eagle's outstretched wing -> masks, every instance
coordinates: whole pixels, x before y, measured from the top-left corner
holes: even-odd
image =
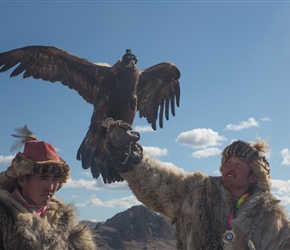
[[[178,80],[180,76],[179,70],[172,63],[161,63],[139,72],[136,65],[137,61],[137,57],[131,53],[131,50],[126,50],[126,54],[111,67],[97,65],[76,56],[64,50],[55,47],[47,46],[30,46],[1,53],[0,54],[0,73],[16,67],[10,75],[15,76],[23,73],[24,78],[29,77],[54,82],[58,81],[72,89],[76,90],[86,101],[94,106],[94,110],[88,131],[77,152],[77,159],[82,161],[82,167],[85,169],[90,168],[94,178],[98,178],[101,173],[105,183],[109,183],[124,180],[114,168],[108,164],[108,156],[106,153],[106,128],[103,127],[102,122],[105,118],[110,117],[116,120],[122,120],[131,125],[133,123],[136,112],[138,109],[140,117],[145,117],[155,131],[159,113],[159,126],[163,128],[163,115],[168,121],[170,108],[173,116],[175,115],[175,104],[179,107],[180,89]]]
[[[161,129],[163,126],[163,119],[164,107],[165,109],[165,117],[167,121],[169,118],[169,111],[171,107],[172,116],[175,116],[175,102],[178,108],[179,107],[180,95],[180,87],[178,79],[180,78],[180,72],[176,66],[171,63],[160,63],[144,70],[140,71],[140,75],[138,84],[137,89],[137,97],[138,103],[139,117],[145,117],[154,130],[156,130],[156,122],[158,118],[158,109],[159,111],[159,125]]]
[[[2,53],[0,53],[0,72],[4,72],[17,65],[18,65],[13,71],[10,76],[15,76],[24,72],[23,78],[31,77],[48,81],[53,82],[59,81],[70,88],[76,90],[88,103],[93,104],[97,95],[98,85],[103,78],[103,76],[109,67],[96,65],[84,59],[78,57],[62,49],[50,46],[29,46],[21,48]]]

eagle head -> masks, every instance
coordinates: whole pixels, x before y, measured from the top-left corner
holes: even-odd
[[[125,67],[129,67],[132,66],[133,61],[134,62],[133,66],[137,64],[138,59],[137,58],[134,54],[131,53],[131,49],[126,49],[126,54],[124,54],[122,58],[122,62],[127,66]]]

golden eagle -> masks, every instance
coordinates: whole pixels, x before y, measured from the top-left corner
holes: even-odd
[[[168,121],[170,108],[173,116],[175,116],[175,105],[179,106],[180,94],[180,88],[179,84],[180,72],[176,66],[171,63],[163,62],[143,70],[139,71],[136,65],[137,61],[137,57],[131,53],[131,50],[127,49],[123,57],[112,66],[99,65],[92,63],[85,59],[76,56],[62,49],[50,46],[29,46],[17,49],[6,52],[0,53],[0,72],[4,72],[17,65],[10,77],[18,75],[23,72],[23,78],[31,77],[52,82],[58,81],[72,89],[76,90],[83,99],[94,106],[94,108],[88,131],[77,152],[77,159],[81,160],[83,169],[91,168],[93,178],[98,178],[101,173],[104,183],[109,183],[122,180],[119,174],[107,165],[105,150],[105,142],[106,128],[102,127],[102,122],[109,117],[115,120],[122,120],[132,125],[136,112],[139,111],[140,118],[144,116],[155,131],[156,129],[156,122],[159,117],[159,126],[163,128],[163,115]]]

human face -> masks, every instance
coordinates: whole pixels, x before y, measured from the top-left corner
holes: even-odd
[[[55,174],[47,173],[41,173],[43,174],[36,173],[38,174],[34,174],[27,176],[23,176],[18,179],[19,184],[22,188],[21,193],[22,195],[26,200],[29,204],[37,205],[39,208],[49,204],[50,201],[53,196],[58,188],[60,184],[60,176]]]
[[[226,162],[223,168],[222,175],[222,182],[224,186],[228,189],[233,196],[239,196],[245,194],[248,190],[251,184],[256,182],[256,177],[252,172],[249,164],[246,159],[239,157],[230,157]]]

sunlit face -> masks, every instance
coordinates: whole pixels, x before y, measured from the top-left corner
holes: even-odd
[[[60,184],[60,176],[55,174],[47,173],[43,174],[35,174],[27,176],[23,176],[18,179],[18,183],[22,188],[21,194],[26,200],[29,204],[37,205],[39,208],[49,204],[50,201],[53,196],[58,188]]]
[[[229,190],[232,195],[242,195],[248,191],[249,187],[252,183],[255,183],[257,178],[256,177],[252,172],[249,164],[246,159],[239,157],[230,157],[226,162],[223,168],[222,175],[222,182],[225,187]]]

